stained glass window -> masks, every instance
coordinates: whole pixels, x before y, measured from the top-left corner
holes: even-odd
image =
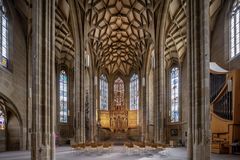
[[[107,77],[105,75],[101,75],[100,78],[100,110],[108,110],[108,84]]]
[[[115,80],[114,85],[114,102],[115,106],[124,106],[124,84],[123,80],[119,77]]]
[[[171,115],[170,115],[171,117],[171,122],[178,122],[179,120],[179,68],[175,67],[171,69],[171,111],[170,109]]]
[[[1,0],[0,1],[0,27],[1,25],[0,30],[0,35],[1,33],[0,40],[0,64],[5,67],[7,67],[8,63],[8,20],[6,16],[5,9]]]
[[[230,58],[232,58],[238,55],[239,55],[240,51],[240,0],[235,0],[235,2],[234,2],[231,14],[230,27]]]
[[[66,72],[63,69],[60,73],[59,84],[59,92],[60,108],[60,122],[63,123],[67,123],[68,113],[68,103],[67,105],[68,101],[68,81]]]
[[[130,110],[137,110],[139,107],[139,79],[137,74],[135,74],[131,77],[130,82]]]
[[[0,130],[4,130],[5,129],[5,125],[6,121],[5,122],[6,119],[4,110],[0,105]]]

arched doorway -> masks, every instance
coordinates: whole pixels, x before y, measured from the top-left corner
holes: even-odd
[[[23,143],[21,138],[22,136],[22,121],[20,117],[20,115],[17,109],[13,103],[6,97],[0,93],[0,151],[14,151],[19,150],[23,147],[22,146]]]

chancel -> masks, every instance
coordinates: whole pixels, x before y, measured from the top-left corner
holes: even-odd
[[[240,160],[240,154],[240,0],[0,0],[0,160],[7,160],[97,160],[132,160],[136,159],[167,160]]]

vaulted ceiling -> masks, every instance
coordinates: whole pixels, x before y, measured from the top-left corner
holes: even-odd
[[[88,33],[89,41],[88,40],[89,45],[93,50],[96,60],[97,66],[108,71],[109,74],[114,73],[118,71],[126,75],[133,69],[139,68],[142,64],[143,56],[146,51],[148,45],[152,38],[149,29],[152,22],[152,17],[153,17],[150,0],[88,0],[87,5],[87,19],[89,27]]]
[[[187,21],[186,4],[186,0],[171,0],[168,7],[167,18],[165,24],[165,29],[166,33],[165,38],[166,36],[165,47],[165,52],[166,60],[168,61],[174,59],[181,61],[183,57],[186,52],[186,46],[187,40],[186,42],[187,32]]]
[[[67,1],[65,0],[59,0],[57,5],[56,8],[56,21],[55,27],[56,25],[55,33],[56,43],[55,41],[56,51],[56,55],[57,63],[60,64],[64,64],[70,67],[73,67],[74,54],[75,52],[74,41],[73,36],[69,22],[70,16],[70,7]]]
[[[174,60],[177,60],[178,62],[182,62],[186,53],[187,49],[187,10],[186,12],[187,6],[187,0],[169,0],[169,3],[167,11],[167,16],[165,24],[165,38],[166,36],[165,43],[165,57],[167,62]],[[224,0],[211,0],[210,3],[210,26],[213,30],[215,23],[218,13],[223,5],[224,4]]]
[[[127,75],[133,69],[138,69],[143,64],[143,57],[150,42],[152,42],[153,36],[149,33],[152,25],[153,13],[154,8],[161,3],[161,0],[85,0],[79,2],[86,12],[87,20],[88,24],[86,29],[88,37],[88,43],[92,53],[94,54],[97,66],[102,69],[106,69],[110,74],[119,71]],[[168,0],[169,4],[167,10],[167,18],[165,22],[165,49],[164,53],[167,61],[171,61],[173,59],[177,59],[181,62],[186,53],[187,35],[187,23],[186,0]],[[58,0],[56,6],[56,59],[59,64],[66,64],[72,68],[75,51],[73,34],[72,34],[70,22],[70,7],[67,0]],[[31,0],[13,0],[13,3],[23,20],[26,21],[25,29],[27,27],[27,18],[31,19],[31,11],[27,8],[31,6]],[[223,6],[227,0],[210,0],[210,28],[213,30],[219,13]]]

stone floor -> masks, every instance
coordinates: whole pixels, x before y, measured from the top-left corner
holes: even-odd
[[[118,146],[114,146],[112,150],[110,152],[109,150],[103,151],[102,150],[96,151],[98,150],[92,151],[85,151],[84,153],[74,152],[72,151],[70,147],[59,147],[57,148],[56,159],[59,160],[186,160],[186,149],[184,148],[167,148],[166,150],[162,151],[138,152],[140,151],[138,150],[132,151],[128,153],[126,151],[123,147]],[[30,152],[18,151],[14,151],[16,152],[4,152],[0,153],[0,160],[30,160]],[[212,160],[240,160],[240,155],[222,155],[212,154]]]

